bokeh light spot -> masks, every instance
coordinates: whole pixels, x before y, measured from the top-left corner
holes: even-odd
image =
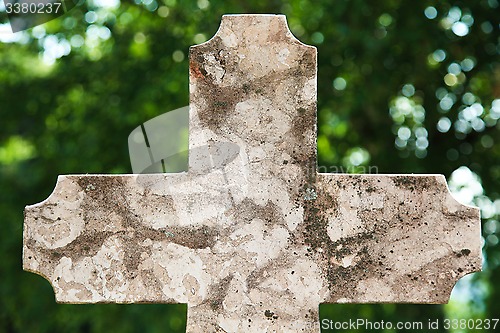
[[[448,17],[454,22],[458,22],[456,21],[460,20],[462,13],[461,9],[458,7],[455,6],[451,8],[450,9],[448,13]]]
[[[473,69],[475,65],[475,62],[470,58],[465,58],[460,64],[463,71],[467,72]]]
[[[183,52],[181,50],[177,50],[173,52],[172,57],[175,62],[181,62],[183,61],[185,57]]]
[[[402,140],[403,140],[407,141],[411,136],[411,131],[408,127],[404,126],[403,126],[399,128],[398,133],[398,137]]]
[[[169,16],[170,10],[167,6],[162,6],[160,7],[159,7],[158,11],[158,15],[161,17],[165,18]]]
[[[458,80],[456,76],[456,75],[449,73],[445,75],[444,80],[445,84],[449,86],[455,86],[453,85],[457,84]]]
[[[437,128],[439,132],[444,133],[448,132],[451,127],[451,121],[450,119],[446,117],[441,117],[443,118],[440,118],[437,124]]]
[[[441,62],[445,60],[446,58],[446,52],[444,50],[440,49],[437,50],[432,53],[432,58],[437,62]]]
[[[452,30],[454,34],[460,37],[466,36],[469,32],[469,28],[465,23],[461,22],[455,22],[452,26]]]
[[[205,35],[206,34],[200,33],[194,36],[193,40],[195,44],[200,44],[206,41],[207,39]]]
[[[481,138],[481,145],[485,148],[489,148],[493,147],[494,143],[493,139],[488,135],[483,135]]]
[[[454,75],[459,75],[461,72],[461,67],[460,65],[456,63],[453,63],[448,66],[448,72]]]
[[[316,32],[312,34],[311,39],[315,44],[319,44],[323,43],[324,39],[324,35],[320,32]]]
[[[382,26],[386,27],[390,26],[393,21],[393,20],[392,16],[386,13],[384,13],[379,17],[378,21]]]
[[[493,27],[491,23],[487,21],[486,21],[481,24],[481,29],[484,33],[489,34],[492,32],[493,32]]]
[[[347,81],[342,77],[337,77],[333,82],[333,86],[336,90],[341,91],[345,89],[347,85]]]
[[[435,19],[437,16],[437,11],[435,7],[429,6],[424,11],[424,15],[429,19]]]
[[[95,23],[97,19],[97,15],[94,11],[90,11],[85,14],[85,21],[90,24]]]
[[[202,10],[207,10],[210,5],[210,4],[208,0],[198,0],[197,2],[197,6]]]
[[[413,96],[415,92],[415,89],[413,85],[411,84],[405,84],[402,89],[402,93],[404,96],[409,97]]]

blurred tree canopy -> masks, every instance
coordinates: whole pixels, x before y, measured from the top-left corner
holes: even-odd
[[[222,15],[228,13],[282,13],[287,15],[291,31],[302,41],[318,47],[318,143],[320,172],[443,173],[448,177],[451,189],[462,202],[480,206],[482,214],[485,263],[484,271],[465,280],[450,305],[330,305],[321,307],[321,316],[333,319],[358,318],[393,320],[427,320],[431,318],[495,318],[500,312],[500,251],[499,247],[500,185],[500,6],[498,0],[458,1],[345,0],[237,1],[207,0],[188,1],[170,0],[88,0],[64,16],[43,25],[16,34],[0,33],[0,280],[0,332],[183,332],[186,306],[161,305],[57,305],[48,281],[21,270],[23,207],[46,199],[52,191],[58,174],[87,173],[127,173],[131,170],[128,157],[127,136],[135,127],[156,116],[188,104],[188,47],[208,40],[217,30]],[[0,4],[0,30],[5,31],[7,20],[4,6]]]

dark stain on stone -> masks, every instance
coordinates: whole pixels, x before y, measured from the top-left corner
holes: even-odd
[[[81,206],[84,211],[84,218],[86,222],[90,219],[101,220],[107,220],[111,211],[122,218],[122,223],[124,227],[133,227],[138,223],[138,218],[131,213],[128,203],[128,190],[123,180],[119,177],[83,176],[85,177],[77,177],[76,181],[81,188],[85,191],[85,196],[83,204]]]
[[[270,318],[275,314],[269,310],[265,310],[264,315],[269,318]]]
[[[271,101],[275,99],[273,87],[288,80],[289,95],[296,96],[307,81],[316,74],[316,55],[314,49],[298,50],[303,53],[298,65],[286,70],[276,71],[272,69],[264,76],[249,80],[240,87],[224,86],[215,83],[215,78],[210,74],[203,75],[208,71],[204,68],[209,65],[203,55],[212,54],[226,74],[230,73],[234,77],[238,77],[244,81],[248,74],[240,70],[239,66],[240,60],[235,52],[223,52],[226,48],[220,37],[216,36],[207,44],[199,45],[190,49],[190,58],[193,78],[196,79],[197,89],[191,96],[192,101],[200,100],[200,105],[205,105],[197,111],[202,124],[218,134],[223,134],[229,132],[238,132],[238,128],[229,123],[230,119],[229,114],[234,112],[236,104],[252,97],[252,94],[268,97]],[[296,143],[291,142],[289,146],[302,147],[299,152],[306,151],[303,156],[298,156],[299,160],[305,163],[316,157],[315,139],[304,138],[305,131],[309,129],[314,133],[316,117],[315,106],[299,106],[299,110],[307,110],[307,112],[298,112],[297,118],[293,122],[293,129],[285,136],[288,141],[292,138]],[[280,31],[280,36],[288,38]],[[266,112],[263,110],[255,110],[254,112]],[[277,105],[270,105],[271,109]]]
[[[467,258],[450,254],[435,259],[427,263],[411,274],[410,277],[419,277],[416,279],[410,278],[408,282],[407,275],[403,275],[396,278],[395,282],[392,286],[392,294],[396,296],[396,301],[404,301],[413,296],[414,290],[423,290],[428,289],[428,281],[431,281],[432,287],[426,295],[424,303],[431,303],[429,302],[441,303],[447,301],[453,288],[458,280],[467,273],[475,271],[474,267],[467,268]],[[463,267],[457,276],[453,276],[453,272],[458,267]]]
[[[459,252],[455,252],[455,255],[458,257],[467,256],[472,252],[468,249],[463,249]]]
[[[450,224],[451,223],[463,223],[463,221],[472,220],[478,220],[479,218],[479,213],[476,209],[468,207],[462,206],[457,210],[452,212],[448,210],[443,207],[442,212],[443,215],[448,218]]]
[[[113,213],[119,216],[122,226],[128,230],[114,231],[90,230],[86,228],[76,239],[66,246],[58,250],[62,256],[66,256],[76,260],[82,257],[94,256],[101,248],[106,239],[114,235],[120,239],[121,248],[124,252],[123,262],[127,270],[127,275],[135,275],[141,260],[142,252],[151,255],[151,248],[140,245],[146,238],[155,241],[169,240],[174,243],[194,249],[206,248],[214,244],[218,234],[215,229],[204,226],[196,228],[190,227],[176,227],[167,229],[175,237],[169,237],[166,229],[154,229],[144,225],[139,216],[133,214],[128,202],[127,195],[129,191],[127,187],[119,177],[77,177],[77,182],[81,188],[85,190],[86,195],[81,206],[84,212],[84,220],[88,226],[90,220],[102,221],[102,225],[106,225],[110,215]],[[166,204],[172,204],[172,198],[168,196],[160,198],[162,202],[166,200]],[[132,236],[128,235],[132,232]]]
[[[369,186],[365,188],[365,191],[368,193],[377,192],[377,188],[373,186]]]
[[[146,270],[142,270],[140,273],[141,278],[144,285],[145,286],[148,293],[157,294],[162,294],[162,285],[159,279],[157,278],[152,269],[148,269]]]
[[[204,68],[200,68],[200,66],[199,62],[194,59],[191,59],[190,61],[190,65],[189,70],[190,68],[190,74],[194,77],[198,79],[204,79],[207,74],[206,70]]]
[[[96,255],[101,248],[106,239],[107,239],[114,234],[112,232],[98,231],[88,230],[84,230],[76,239],[64,247],[58,250],[65,256],[76,260],[79,257],[90,257]]]
[[[248,276],[246,280],[246,284],[248,291],[258,287],[262,283],[269,277],[268,273],[271,271],[278,271],[280,268],[289,267],[292,265],[289,254],[285,252],[283,253],[277,258],[268,262],[268,263],[263,266],[252,271]]]
[[[317,193],[318,197],[313,201],[304,201],[304,223],[298,229],[302,233],[297,238],[310,247],[309,256],[314,256],[320,267],[325,278],[328,282],[331,294],[331,302],[340,297],[356,298],[356,291],[353,287],[361,280],[371,277],[382,278],[386,273],[386,267],[380,264],[380,258],[375,258],[370,249],[371,244],[384,237],[386,230],[387,222],[366,220],[371,219],[376,215],[370,214],[371,210],[358,210],[364,213],[357,216],[363,221],[363,228],[353,236],[343,238],[334,242],[330,238],[327,233],[328,221],[328,215],[337,216],[339,205],[332,193],[344,190],[341,185],[353,181],[351,177],[344,177],[342,182],[332,186],[331,180],[326,181],[322,178],[318,185]],[[345,268],[338,263],[345,257],[352,254],[356,254],[356,263]],[[362,188],[370,185],[370,181],[364,181],[360,176],[359,179],[354,179],[354,186]],[[329,188],[330,194],[324,189]],[[364,195],[364,190],[359,195]]]
[[[197,79],[196,83],[198,87],[194,96],[191,96],[191,100],[195,100],[199,98],[209,98],[207,108],[200,109],[198,113],[201,121],[212,130],[219,134],[228,117],[228,113],[234,111],[235,104],[243,99],[244,91],[237,87],[221,87],[215,83],[215,78],[205,70],[208,65],[204,55],[212,54],[226,72],[237,72],[237,59],[228,56],[229,59],[225,59],[220,53],[225,47],[220,37],[217,36],[212,39],[210,43],[191,47],[189,55],[190,59],[190,67],[192,76]]]
[[[171,215],[177,216],[177,212],[174,203],[174,198],[170,195],[160,195],[153,193],[146,187],[143,194],[137,199],[137,202],[142,209],[146,212],[156,211],[157,212],[163,212],[167,213]],[[134,217],[141,221],[141,216],[134,213]]]
[[[314,250],[321,248],[326,251],[335,252],[333,248],[334,244],[328,235],[327,230],[328,223],[326,214],[324,213],[328,210],[333,210],[335,216],[338,209],[338,202],[336,198],[319,188],[316,200],[304,201],[304,223],[300,226],[302,230],[302,238],[306,244],[310,246]]]
[[[199,249],[213,246],[218,236],[217,230],[206,226],[198,227],[179,227],[156,229],[144,225],[140,217],[134,214],[128,203],[129,189],[120,177],[75,176],[75,180],[85,194],[80,207],[83,211],[83,217],[85,224],[84,230],[78,237],[68,244],[55,250],[47,249],[30,238],[25,241],[25,245],[33,251],[41,254],[40,259],[48,262],[40,262],[46,272],[52,272],[62,257],[68,257],[75,263],[83,258],[95,256],[102,248],[105,242],[112,237],[118,240],[123,254],[124,273],[127,278],[134,278],[139,274],[138,269],[142,254],[151,255],[151,247],[140,245],[147,239],[154,241],[169,241],[193,249]],[[109,219],[112,214],[118,219],[122,229],[114,231],[103,231],[104,227],[109,224]],[[161,196],[158,200],[167,205],[172,203],[172,198],[168,196]],[[153,283],[152,276],[148,276],[148,281]]]
[[[442,187],[436,179],[436,177],[430,176],[418,176],[420,177],[412,176],[392,176],[391,178],[394,184],[399,187],[404,188],[411,191],[434,190],[438,189],[440,191]]]
[[[292,40],[287,36],[286,32],[288,29],[286,22],[279,20],[277,23],[280,27],[272,28],[271,31],[274,31],[267,36],[267,43],[274,44],[276,44],[280,42],[286,42],[287,44],[292,43],[297,43],[296,41]]]
[[[227,276],[216,284],[212,284],[209,288],[208,297],[205,303],[208,303],[210,307],[213,311],[221,310],[223,302],[227,295],[229,288],[230,283],[233,278],[233,274]]]
[[[299,64],[298,69],[303,70],[305,71],[304,76],[307,77],[311,76],[313,73],[315,76],[317,69],[317,57],[316,48],[307,48],[309,49],[304,49],[304,51],[301,58],[298,60]]]
[[[193,249],[201,249],[214,246],[219,234],[215,228],[211,228],[207,226],[202,226],[200,227],[170,227],[163,229],[166,235],[168,240],[179,245],[187,247]]]
[[[249,275],[246,280],[246,284],[249,291],[250,290],[256,288],[259,284],[263,282],[265,279],[264,273],[267,272],[268,268],[269,266],[270,268],[270,264],[266,264],[263,268],[253,270]]]
[[[330,292],[330,297],[334,300],[340,298],[349,298],[354,299],[357,295],[356,287],[360,280],[364,280],[376,275],[380,269],[377,262],[374,261],[369,252],[367,247],[359,244],[356,246],[351,245],[351,252],[355,251],[358,258],[357,264],[345,267],[334,264],[330,264],[327,270],[327,276]],[[362,246],[360,250],[358,250],[358,246]],[[351,238],[354,242],[355,238]]]
[[[86,195],[81,206],[84,211],[84,219],[87,225],[89,220],[101,221],[105,224],[111,214],[113,213],[119,216],[123,228],[133,230],[135,239],[131,241],[128,236],[126,231],[122,231],[113,233],[86,229],[85,232],[72,242],[75,247],[79,247],[81,242],[92,249],[94,254],[99,251],[102,244],[110,235],[115,234],[120,238],[122,247],[124,251],[124,261],[127,271],[127,275],[132,274],[136,271],[141,261],[140,257],[142,252],[150,254],[150,250],[146,247],[140,246],[139,243],[148,237],[143,234],[152,234],[151,230],[147,230],[136,215],[132,214],[128,201],[128,196],[129,190],[121,177],[98,177],[87,176],[77,178],[77,182],[81,188],[85,190]],[[73,253],[80,254],[87,256],[80,247],[75,249]],[[101,240],[95,243],[91,243],[84,240],[93,238]]]
[[[251,91],[251,87],[250,84],[246,83],[245,82],[242,86],[243,92],[247,94]]]
[[[240,97],[241,91],[236,88],[220,87],[205,80],[203,84],[200,85],[201,91],[205,94],[212,97],[207,108],[203,108],[198,111],[198,115],[202,123],[216,133],[220,133],[224,131],[224,126],[227,122],[229,113],[234,111],[236,104],[243,99]]]
[[[257,218],[262,220],[267,227],[271,227],[274,225],[281,225],[286,226],[286,223],[283,217],[282,213],[280,209],[275,203],[270,200],[267,201],[265,205],[259,205],[249,198],[244,198],[240,203],[236,205],[228,212],[234,216],[235,220],[245,224]]]
[[[306,108],[308,109],[302,108],[305,112],[296,114],[292,122],[291,134],[294,139],[298,142],[300,148],[293,156],[300,161],[305,162],[311,162],[310,160],[314,159],[314,164],[316,160],[316,151],[315,140],[311,140],[305,135],[308,133],[316,133],[316,105]]]

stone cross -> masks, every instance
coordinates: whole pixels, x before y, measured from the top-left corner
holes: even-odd
[[[23,269],[42,275],[52,284],[57,302],[65,303],[188,303],[187,332],[319,332],[319,303],[446,303],[455,282],[464,275],[481,269],[480,217],[478,209],[462,205],[452,198],[443,175],[361,175],[316,173],[316,48],[302,44],[292,35],[283,15],[226,15],[213,39],[190,49],[189,172],[141,175],[59,175],[56,187],[48,199],[25,209]],[[200,146],[213,147],[216,156],[222,142],[239,146],[236,157],[222,167],[206,171],[207,159]]]

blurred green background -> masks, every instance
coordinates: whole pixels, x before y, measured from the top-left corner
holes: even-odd
[[[43,201],[53,190],[58,174],[89,173],[127,173],[131,171],[127,146],[127,135],[144,121],[188,104],[188,47],[208,40],[216,31],[222,15],[228,13],[282,13],[287,15],[290,29],[302,42],[318,47],[318,142],[320,171],[342,172],[417,173],[443,173],[448,179],[452,191],[460,201],[481,207],[483,227],[484,271],[466,277],[459,282],[448,305],[321,305],[321,316],[335,320],[363,319],[392,321],[427,321],[431,318],[443,319],[496,318],[500,317],[500,250],[499,246],[500,186],[500,6],[498,0],[457,1],[341,0],[244,1],[189,0],[88,0],[67,14],[46,24],[15,34],[9,34],[4,5],[0,6],[0,58],[0,332],[184,332],[186,307],[182,305],[57,305],[49,282],[40,277],[21,270],[23,206]],[[473,331],[456,329],[451,332]]]

